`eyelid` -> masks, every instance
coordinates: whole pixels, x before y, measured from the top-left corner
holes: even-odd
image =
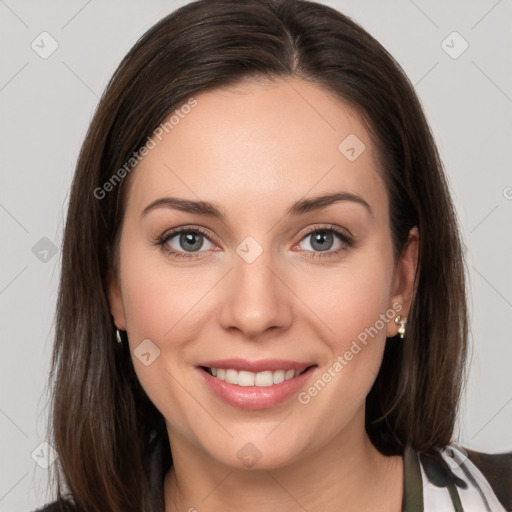
[[[207,229],[197,225],[183,225],[185,226],[180,226],[164,231],[165,232],[156,238],[159,240],[169,238],[174,235],[183,233],[184,232],[198,232],[204,235],[211,241],[211,238]]]
[[[327,231],[331,230],[346,236],[346,238],[350,239],[354,238],[350,231],[345,228],[331,224],[327,223],[321,224],[317,224],[311,225],[299,232],[300,241],[304,240],[308,236],[315,232],[324,230]]]

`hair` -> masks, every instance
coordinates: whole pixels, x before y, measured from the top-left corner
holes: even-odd
[[[389,196],[391,232],[395,258],[399,257],[412,227],[417,226],[419,233],[418,267],[405,341],[387,341],[380,371],[366,401],[366,429],[374,446],[384,455],[403,454],[406,444],[425,453],[451,443],[464,380],[467,345],[467,315],[464,262],[457,220],[438,151],[414,89],[401,67],[377,41],[351,19],[330,7],[303,0],[200,0],[185,5],[158,22],[140,38],[119,65],[102,96],[82,146],[72,184],[62,248],[62,266],[56,313],[55,338],[49,378],[52,405],[48,428],[58,457],[55,467],[58,499],[71,498],[79,511],[149,511],[153,505],[143,464],[153,435],[167,437],[164,419],[145,393],[136,376],[126,339],[118,345],[108,299],[108,283],[117,270],[118,250],[128,175],[100,199],[93,192],[110,180],[168,116],[196,93],[259,79],[267,80],[297,78],[315,83],[355,109],[370,134]]]

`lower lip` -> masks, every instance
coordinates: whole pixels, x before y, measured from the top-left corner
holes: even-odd
[[[216,378],[200,368],[197,368],[201,377],[210,389],[220,398],[229,405],[243,409],[249,409],[253,410],[270,408],[279,405],[297,393],[304,386],[306,382],[313,373],[316,367],[310,367],[305,372],[298,376],[278,384],[263,387],[257,386],[241,386],[229,383]]]

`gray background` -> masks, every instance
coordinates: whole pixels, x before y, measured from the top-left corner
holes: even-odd
[[[99,98],[116,66],[135,41],[157,20],[187,2],[164,1],[40,1],[0,0],[0,46],[3,50],[0,74],[1,156],[0,218],[2,241],[0,268],[1,353],[0,396],[0,511],[29,511],[48,499],[43,455],[52,453],[44,443],[47,408],[46,384],[52,340],[53,317],[59,276],[60,248],[69,188],[79,148]],[[487,452],[511,450],[512,391],[510,322],[512,318],[512,182],[510,145],[512,130],[512,4],[510,0],[436,1],[416,0],[346,1],[325,2],[355,19],[392,53],[415,85],[436,138],[449,178],[466,243],[471,301],[472,364],[458,428],[458,441],[465,446]],[[51,49],[49,36],[38,36],[46,30],[59,45],[56,51],[45,60],[30,46],[34,40],[40,52]],[[470,47],[459,56],[466,40]],[[455,30],[463,37],[449,36]]]

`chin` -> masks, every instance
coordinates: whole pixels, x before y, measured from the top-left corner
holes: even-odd
[[[235,469],[260,470],[271,470],[285,467],[297,461],[305,451],[300,445],[295,437],[286,434],[282,435],[268,434],[266,427],[264,431],[260,430],[252,435],[248,431],[245,435],[235,437],[226,442],[220,442],[214,446],[205,446],[211,457],[220,463]]]

